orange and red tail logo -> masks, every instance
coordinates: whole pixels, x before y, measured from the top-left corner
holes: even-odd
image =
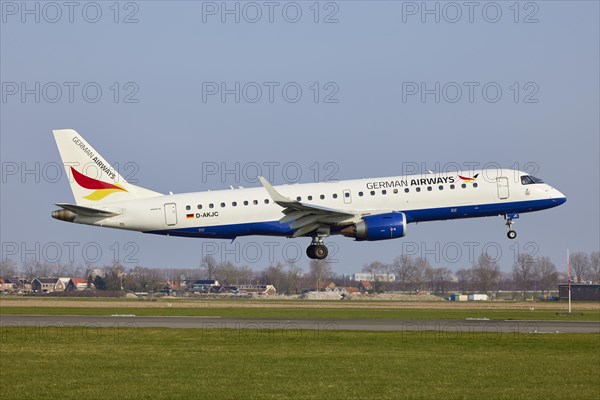
[[[457,176],[463,181],[469,183],[475,181],[479,174],[475,174],[471,179],[471,177],[467,177],[459,175]]]
[[[84,196],[85,199],[96,201],[100,200],[109,195],[116,192],[122,191],[127,192],[127,190],[121,186],[117,184],[113,184],[94,179],[82,174],[75,169],[71,165],[71,171],[74,178],[77,183],[80,186],[86,189],[95,190],[87,196]]]

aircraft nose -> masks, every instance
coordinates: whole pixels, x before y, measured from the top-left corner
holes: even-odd
[[[553,188],[552,198],[554,202],[558,205],[560,205],[566,202],[567,200],[566,196],[562,193],[556,189]]]

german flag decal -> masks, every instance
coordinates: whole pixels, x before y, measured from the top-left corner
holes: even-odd
[[[186,214],[186,218],[188,219],[192,219],[194,218],[194,214]]]
[[[89,200],[96,201],[100,200],[109,195],[116,192],[122,191],[127,192],[127,190],[121,186],[117,184],[113,184],[94,179],[87,176],[79,172],[71,166],[71,171],[74,178],[78,185],[86,189],[94,190],[92,193],[83,197]]]
[[[479,174],[475,174],[472,178],[459,175],[458,176],[462,181],[470,183],[471,182],[475,181]]]

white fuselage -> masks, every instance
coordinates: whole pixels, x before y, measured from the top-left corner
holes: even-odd
[[[347,225],[368,215],[394,211],[405,213],[407,223],[416,222],[513,214],[535,211],[558,206],[567,200],[562,193],[545,183],[522,183],[522,177],[529,175],[521,171],[506,169],[490,169],[459,173],[453,172],[317,183],[283,185],[274,187],[281,195],[315,207],[345,211],[355,215],[354,221],[343,221]],[[119,215],[108,217],[89,217],[78,215],[73,222],[152,233],[191,237],[234,238],[238,236],[255,235],[291,236],[294,232],[287,223],[278,223],[283,216],[282,207],[274,202],[264,187],[256,187],[158,196],[103,204],[104,208],[120,211]],[[331,234],[339,233],[333,226]]]

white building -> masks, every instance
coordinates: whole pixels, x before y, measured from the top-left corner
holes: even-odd
[[[374,281],[383,282],[395,282],[395,274],[381,274],[361,273],[356,273],[351,276],[354,281],[361,281],[376,282]]]

